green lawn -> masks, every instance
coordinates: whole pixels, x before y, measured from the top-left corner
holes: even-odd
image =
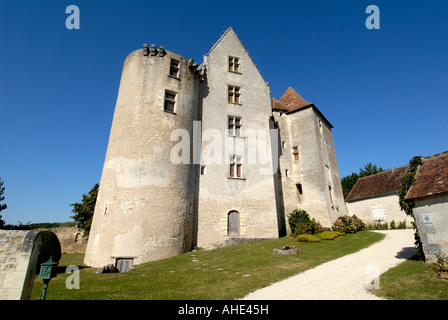
[[[372,290],[372,293],[390,300],[448,300],[448,281],[436,278],[435,273],[432,267],[424,262],[410,259],[389,270],[380,276],[380,285],[379,289]]]
[[[82,266],[83,254],[64,254],[61,259],[58,276],[51,280],[47,293],[47,300],[100,300],[104,299],[113,300],[141,299],[162,300],[230,300],[244,297],[248,293],[326,262],[357,251],[383,239],[383,234],[367,231],[363,231],[355,234],[349,234],[337,238],[316,243],[299,243],[287,237],[273,240],[267,240],[227,247],[211,251],[199,250],[186,253],[176,257],[135,266],[135,270],[126,273],[96,274],[97,269]],[[65,268],[70,265],[80,265],[80,289],[67,289],[65,283],[68,276],[65,272]],[[294,256],[273,255],[273,249],[282,247],[285,245],[292,245],[302,249],[302,254]],[[40,299],[43,282],[36,277],[31,299]]]

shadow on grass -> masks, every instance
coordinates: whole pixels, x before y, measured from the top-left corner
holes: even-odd
[[[409,260],[413,259],[413,257],[417,255],[417,253],[414,248],[415,247],[405,247],[397,253],[395,257],[399,259],[405,259]]]
[[[68,266],[57,266],[56,269],[56,274],[65,274],[66,272],[66,270]],[[85,268],[89,268],[90,267],[84,266],[75,266],[80,270]]]

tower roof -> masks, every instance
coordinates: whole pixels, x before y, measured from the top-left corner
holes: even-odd
[[[271,101],[271,106],[273,111],[279,111],[284,112],[288,114],[311,107],[316,111],[323,120],[327,123],[330,128],[334,128],[331,124],[323,115],[317,107],[312,103],[308,102],[297,93],[293,88],[289,87],[282,96],[279,100],[272,98]]]
[[[311,105],[313,104],[308,102],[300,96],[293,88],[289,87],[286,91],[278,101],[278,105],[287,111],[292,111],[306,107]]]

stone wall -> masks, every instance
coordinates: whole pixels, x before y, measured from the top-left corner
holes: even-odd
[[[438,253],[448,254],[448,194],[442,194],[415,200],[413,211],[421,239],[425,256],[429,259],[430,262],[435,262],[436,258],[435,255]]]
[[[206,80],[201,84],[202,118],[202,155],[201,164],[205,166],[205,174],[200,176],[197,228],[197,245],[204,248],[215,247],[230,240],[233,236],[229,230],[229,216],[232,211],[239,216],[239,238],[276,238],[279,234],[278,221],[272,170],[269,170],[269,164],[272,160],[269,131],[269,119],[271,115],[270,94],[269,88],[233,29],[229,29],[204,58],[207,74]],[[240,176],[230,174],[230,160],[232,156],[238,157],[242,164]],[[228,102],[229,85],[238,87],[241,94],[238,101]],[[236,118],[240,120],[241,128],[240,133],[228,132],[229,119]],[[238,72],[229,71],[229,57],[239,58]],[[257,144],[264,137],[260,135],[265,135],[266,143]],[[259,135],[257,140],[252,136]]]
[[[156,50],[154,46],[149,53],[146,48],[131,52],[124,62],[122,75],[94,214],[84,261],[89,266],[98,267],[115,263],[114,257],[133,257],[136,264],[162,259],[177,255],[191,249],[193,222],[193,203],[195,179],[195,166],[183,163],[175,163],[173,158],[178,159],[179,153],[170,153],[183,137],[176,134],[184,134],[186,139],[192,136],[194,122],[197,118],[198,90],[198,77],[186,58],[162,48]],[[177,77],[171,76],[171,66],[176,60],[180,71]],[[175,96],[174,110],[164,110],[165,103],[174,100],[168,96]]]
[[[390,222],[395,221],[396,225],[399,222],[406,221],[406,226],[411,227],[412,218],[402,211],[399,204],[399,198],[397,194],[388,194],[390,195],[380,196],[376,197],[357,201],[351,201],[347,203],[347,207],[350,215],[355,215],[362,220],[365,224],[370,224],[375,223],[372,211],[376,208],[384,212],[384,219],[381,223],[388,222],[390,225]]]
[[[32,288],[38,260],[42,245],[42,233],[38,231],[6,230],[0,230],[0,300],[26,300],[30,298]]]
[[[88,237],[83,236],[85,230],[79,229],[75,226],[70,227],[61,227],[46,229],[41,230],[47,230],[52,232],[56,235],[59,240],[61,247],[61,253],[80,253],[85,252],[88,240]]]

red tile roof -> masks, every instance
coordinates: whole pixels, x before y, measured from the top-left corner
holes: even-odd
[[[331,128],[333,128],[332,124],[327,120],[316,106],[312,103],[310,103],[303,99],[295,90],[290,87],[286,91],[279,100],[272,98],[271,101],[271,106],[273,111],[280,111],[289,114],[299,110],[308,108],[310,107],[314,109],[317,113],[327,124]]]
[[[282,96],[278,101],[274,97],[271,101],[273,111],[274,110],[279,110],[288,112],[300,109],[314,104],[308,102],[301,97],[295,90],[290,87]]]
[[[411,187],[406,196],[406,199],[410,199],[421,198],[429,196],[448,192],[448,152],[444,152],[437,155],[425,158],[422,158],[423,162],[418,169],[415,185]]]
[[[383,172],[358,179],[358,180],[348,195],[346,199],[347,202],[369,198],[396,193],[400,193],[402,182],[407,173],[408,165],[401,167],[389,170]]]

